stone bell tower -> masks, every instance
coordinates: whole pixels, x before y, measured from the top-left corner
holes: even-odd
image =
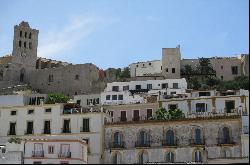
[[[11,74],[11,80],[14,81],[22,82],[27,83],[29,79],[29,73],[34,70],[36,69],[37,52],[38,42],[38,35],[39,31],[35,29],[30,28],[28,22],[26,22],[22,21],[20,24],[15,26],[14,28],[14,32],[13,49],[12,53]]]

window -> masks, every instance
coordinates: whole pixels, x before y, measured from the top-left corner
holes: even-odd
[[[161,69],[162,71],[162,67],[161,65]]]
[[[166,156],[166,161],[169,163],[173,163],[174,161],[174,153],[172,152],[168,152]]]
[[[197,103],[196,106],[196,112],[206,112],[206,104],[204,103]]]
[[[2,153],[5,153],[6,152],[6,148],[2,148]]]
[[[129,90],[129,85],[125,86],[123,86],[123,91]]]
[[[232,73],[233,75],[237,75],[238,73],[238,67],[236,66],[232,66],[231,69],[232,69]]]
[[[168,146],[174,145],[174,132],[172,130],[168,130],[166,134],[166,141]]]
[[[225,148],[222,152],[222,156],[223,158],[227,158],[230,157],[231,153],[230,155],[230,150],[226,149]]]
[[[169,104],[168,107],[168,109],[174,110],[178,108],[178,105],[176,104]]]
[[[152,89],[152,84],[147,84],[147,89],[150,90]]]
[[[28,110],[28,114],[34,114],[34,110]]]
[[[202,158],[201,151],[197,150],[196,152],[195,150],[195,162],[202,162]]]
[[[176,94],[176,92],[170,92],[171,96],[172,95]]]
[[[14,122],[15,123],[11,122],[10,125],[8,135],[16,135],[16,123]]]
[[[106,100],[110,100],[110,95],[106,95]]]
[[[168,72],[168,68],[164,69],[167,71],[165,72]]]
[[[172,73],[175,73],[175,68],[172,68]]]
[[[145,66],[145,64],[142,65]]]
[[[17,111],[11,111],[11,115],[13,116],[17,114]]]
[[[47,108],[46,110],[45,108],[45,113],[51,113],[51,108]]]
[[[120,132],[115,132],[114,135],[114,146],[116,147],[120,147],[122,144],[122,137]]]
[[[223,69],[223,65],[221,65],[221,69]]]
[[[126,115],[126,111],[121,111],[121,116],[120,120],[123,121],[127,121]]]
[[[25,38],[27,38],[27,32],[25,32]]]
[[[151,119],[152,117],[152,109],[147,109],[147,119]]]
[[[223,76],[221,76],[221,80],[223,80]]]
[[[48,146],[48,154],[54,154],[54,146]]]
[[[112,86],[112,91],[114,91],[118,92],[119,90],[119,86]]]
[[[42,164],[42,162],[38,161],[34,161],[33,164]]]
[[[135,66],[138,67],[138,65]]]
[[[26,42],[24,42],[24,46],[26,49]]]
[[[141,89],[141,85],[136,85],[136,90],[140,90]]]
[[[123,100],[123,95],[118,95],[118,100]]]
[[[115,152],[112,156],[112,164],[120,164],[121,162],[121,155],[118,151],[116,154]]]
[[[112,95],[112,100],[117,100],[117,95]]]
[[[49,75],[49,82],[53,82],[53,75]]]
[[[178,89],[178,83],[173,83],[173,87],[174,89]]]
[[[148,64],[151,65],[151,63]]]
[[[77,100],[76,104],[77,103],[79,106],[81,104],[81,100]]]
[[[32,49],[32,44],[33,43],[29,42],[29,49]]]
[[[20,37],[22,37],[22,31],[20,31]]]
[[[162,85],[162,89],[168,88],[168,83],[163,83]]]
[[[33,134],[33,121],[28,121],[27,123],[27,127],[26,134]]]
[[[98,103],[99,105],[99,98],[97,98],[95,100],[97,105]]]
[[[79,75],[75,75],[75,80],[79,80]]]
[[[83,125],[81,133],[82,132],[90,132],[89,125],[89,119],[83,119]]]
[[[210,92],[199,92],[199,96],[210,96]]]
[[[201,144],[202,140],[201,142],[201,130],[199,129],[195,129],[195,144]]]
[[[32,35],[33,34],[29,33],[29,39],[31,39]]]
[[[19,41],[19,47],[21,47],[22,43],[23,42]]]
[[[148,154],[144,151],[140,153],[139,152],[138,158],[138,162],[139,164],[143,164],[148,162]]]

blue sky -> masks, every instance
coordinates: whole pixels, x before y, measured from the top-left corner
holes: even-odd
[[[28,21],[31,27],[39,30],[39,39],[38,56],[58,60],[70,62],[75,64],[86,63],[92,63],[103,69],[110,67],[124,67],[134,62],[161,59],[162,48],[176,47],[179,43],[181,47],[182,58],[190,58],[220,56],[234,56],[241,53],[249,53],[249,0],[66,0],[0,0],[0,56],[11,53],[13,40],[13,31],[14,25],[18,24],[23,20]]]

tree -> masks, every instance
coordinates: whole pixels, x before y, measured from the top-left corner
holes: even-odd
[[[209,78],[216,76],[216,72],[213,68],[209,58],[205,58],[201,57],[203,58],[199,58],[199,66],[197,67],[197,71],[198,73],[201,77],[202,82],[204,82],[207,78],[211,77]]]
[[[130,71],[129,67],[125,67],[123,71],[121,71],[121,68],[118,68],[116,71],[116,77],[117,79],[122,81],[126,79],[126,78],[130,78]]]
[[[156,119],[158,120],[162,120],[175,119],[179,119],[184,117],[184,113],[179,109],[169,109],[168,112],[165,108],[161,107],[156,111]]]
[[[55,94],[49,94],[48,99],[46,103],[47,104],[63,103],[67,103],[67,102],[69,99],[69,97],[68,97],[63,94],[57,93],[53,93]]]

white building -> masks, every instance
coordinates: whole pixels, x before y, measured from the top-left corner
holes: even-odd
[[[160,60],[155,60],[153,61],[141,62],[133,63],[129,65],[130,69],[130,73],[131,77],[145,76],[149,75],[160,74],[162,73],[162,61]]]
[[[187,83],[185,79],[184,78],[182,79],[176,79],[154,80],[138,81],[122,82],[115,82],[109,83],[107,84],[107,88],[101,94],[101,103],[105,105],[116,104],[122,104],[141,103],[145,103],[146,101],[146,96],[157,96],[163,94],[169,95],[180,94],[185,94],[186,92],[187,87]]]
[[[6,143],[10,137],[30,138],[37,137],[46,135],[51,136],[63,136],[67,135],[76,138],[84,140],[88,143],[89,147],[88,156],[88,163],[101,163],[102,161],[103,128],[104,122],[109,120],[109,115],[101,110],[94,109],[90,113],[89,109],[83,108],[74,108],[73,104],[46,104],[42,105],[29,105],[23,106],[1,107],[0,110],[0,145]]]
[[[75,102],[83,107],[89,107],[93,105],[93,106],[97,105],[101,105],[101,98],[100,94],[90,94],[88,95],[76,95],[74,96],[74,100]]]
[[[71,137],[57,137],[51,136],[53,137],[48,137],[32,139],[27,139],[26,138],[25,143],[24,164],[87,164],[87,147],[88,149],[86,142],[83,140],[78,140]]]
[[[11,143],[8,142],[3,145],[0,145],[0,164],[23,164],[23,143],[19,144]]]

